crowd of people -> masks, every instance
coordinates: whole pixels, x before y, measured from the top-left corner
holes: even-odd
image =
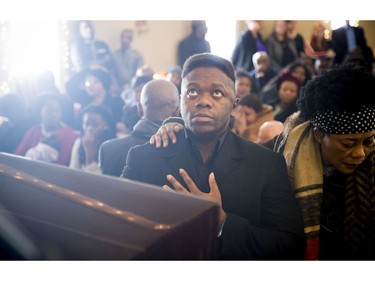
[[[91,21],[77,21],[77,37],[71,47],[72,74],[66,84],[66,93],[61,93],[55,85],[53,75],[47,73],[40,77],[36,97],[29,110],[17,92],[0,98],[0,151],[93,173],[122,177],[157,185],[164,189],[195,195],[215,201],[219,207],[217,226],[218,247],[217,259],[300,260],[375,259],[375,166],[375,79],[372,70],[375,60],[362,28],[347,25],[333,32],[330,40],[324,36],[324,22],[314,24],[308,41],[299,33],[296,21],[275,21],[270,37],[262,38],[262,21],[249,20],[234,45],[231,59],[226,59],[211,53],[210,43],[204,38],[207,32],[205,21],[192,21],[192,32],[177,45],[178,62],[166,70],[165,77],[156,78],[153,68],[144,64],[143,55],[132,47],[133,31],[125,28],[120,35],[121,48],[112,52],[106,43],[96,38]]]

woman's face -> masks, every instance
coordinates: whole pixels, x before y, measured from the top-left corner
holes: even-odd
[[[279,94],[280,104],[288,105],[293,103],[297,101],[296,100],[298,95],[298,87],[296,83],[292,81],[286,80],[280,85]]]
[[[340,135],[334,134],[324,134],[321,145],[321,149],[322,153],[323,161],[326,166],[332,166],[342,173],[346,174],[350,174],[354,172],[358,167],[367,157],[370,153],[374,146],[375,134],[375,130],[365,133]]]
[[[306,79],[306,72],[304,68],[304,67],[301,66],[297,66],[291,73],[291,75],[299,80],[302,86],[305,83]]]
[[[237,78],[235,84],[236,96],[239,97],[240,97],[246,94],[249,94],[251,90],[251,80],[245,77],[242,77],[238,79]]]
[[[96,97],[101,95],[105,90],[102,83],[99,79],[94,76],[88,76],[85,82],[85,84],[86,90],[89,96]]]
[[[98,138],[108,127],[107,123],[101,115],[96,113],[85,113],[83,117],[83,130],[85,135],[87,134],[93,136],[94,138]]]
[[[254,123],[257,119],[258,115],[256,111],[252,108],[244,105],[238,105],[237,108],[238,111],[245,116],[246,121],[246,125],[248,126]]]

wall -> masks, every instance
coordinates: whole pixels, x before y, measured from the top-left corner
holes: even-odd
[[[145,61],[145,63],[153,68],[155,72],[161,72],[165,70],[169,67],[175,65],[177,61],[177,46],[179,41],[189,34],[191,30],[190,28],[191,22],[189,21],[169,21],[146,21],[146,27],[141,28],[137,28],[135,21],[93,21],[96,32],[96,37],[106,41],[114,51],[120,47],[120,33],[123,28],[131,28],[135,30],[132,46],[143,54]]]

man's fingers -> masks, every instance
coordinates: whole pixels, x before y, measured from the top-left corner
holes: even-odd
[[[171,183],[175,190],[181,192],[188,193],[188,191],[176,180],[173,176],[169,174],[169,175],[166,176],[167,180]]]
[[[161,126],[163,127],[159,128],[157,135],[160,136],[162,144],[164,148],[168,146],[168,142],[169,138],[167,128],[166,130],[165,126]]]
[[[149,141],[149,142],[151,145],[155,144],[155,137],[156,136],[152,135]]]
[[[174,134],[178,132],[183,128],[181,124],[175,123],[168,123],[166,124],[165,125],[167,134],[173,144],[175,144],[177,140],[176,139],[176,135]]]
[[[162,189],[170,191],[175,191],[167,185],[163,185],[162,188]]]
[[[159,130],[155,135],[151,136],[149,143],[152,145],[155,145],[156,148],[160,148],[161,146],[161,136],[160,138]]]
[[[211,189],[211,193],[218,194],[216,193],[220,193],[215,177],[213,172],[212,171],[209,175],[209,184]]]
[[[201,193],[201,192],[195,184],[193,180],[190,177],[187,172],[183,169],[179,169],[179,172],[189,189],[192,194],[196,194]]]

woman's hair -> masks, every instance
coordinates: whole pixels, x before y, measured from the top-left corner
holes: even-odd
[[[82,110],[81,115],[81,120],[85,114],[90,113],[94,113],[100,115],[106,122],[110,131],[108,132],[112,135],[115,135],[116,129],[116,123],[114,120],[114,118],[112,112],[104,105],[90,105],[88,106]]]
[[[325,112],[329,111],[336,112],[355,112],[360,110],[364,106],[375,107],[375,78],[363,68],[359,68],[352,64],[344,64],[325,71],[308,82],[305,86],[301,88],[297,104],[300,111],[300,117],[304,120],[309,120],[316,115],[317,112]]]
[[[277,89],[279,90],[282,84],[286,81],[290,81],[296,84],[299,90],[301,86],[301,81],[296,78],[289,73],[285,73],[287,74],[280,76],[277,82]]]
[[[312,79],[312,75],[310,70],[309,69],[306,65],[307,64],[302,63],[301,61],[297,61],[291,65],[289,69],[289,73],[291,73],[298,67],[302,67],[304,69],[305,73],[306,79],[302,86],[304,86],[308,81]]]
[[[238,69],[235,71],[235,75],[236,79],[245,78],[249,79],[250,82],[251,80],[249,73],[246,70],[242,69]]]
[[[242,105],[254,109],[255,112],[260,113],[262,110],[262,103],[260,99],[256,95],[252,94],[246,94],[239,99],[239,101],[238,105]]]
[[[316,34],[317,30],[321,29],[325,30],[326,28],[325,24],[321,22],[317,22],[319,23],[315,23],[312,27],[310,43],[315,52],[316,51],[325,51],[329,49],[330,47],[328,40],[323,37],[321,44],[321,45],[319,48],[318,46]]]
[[[111,75],[107,72],[103,70],[99,69],[92,69],[87,73],[86,77],[92,76],[97,78],[102,84],[105,90],[107,94],[108,92],[109,94],[112,83],[112,79]]]

